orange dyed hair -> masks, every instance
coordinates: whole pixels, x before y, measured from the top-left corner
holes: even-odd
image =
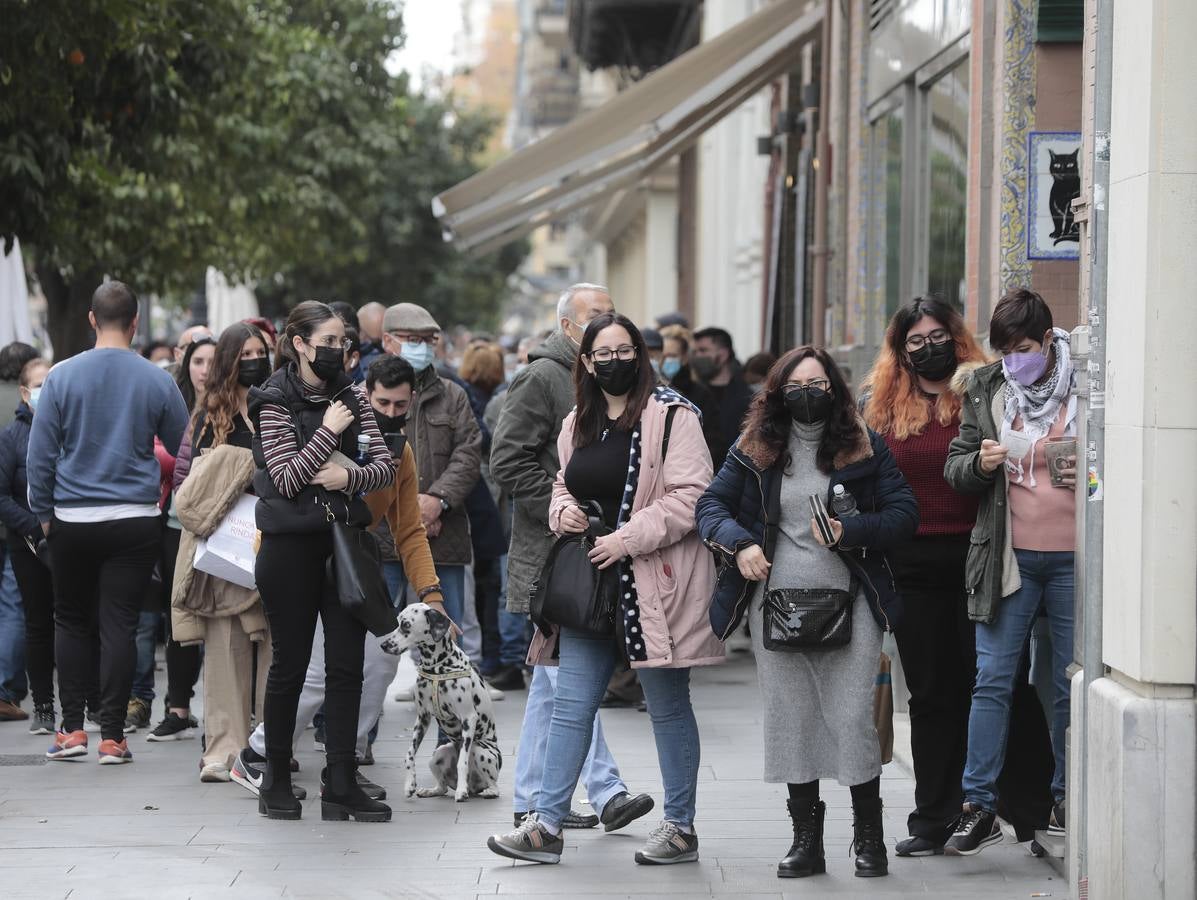
[[[933,318],[949,331],[956,348],[957,364],[972,362],[988,363],[988,358],[968,329],[961,315],[952,307],[936,297],[920,297],[899,309],[892,318],[876,361],[862,388],[868,397],[863,416],[870,428],[881,434],[892,434],[898,441],[922,434],[933,415],[940,425],[946,426],[958,418],[962,400],[955,391],[947,390],[941,393],[932,405],[928,405],[912,367],[905,344],[910,328],[924,317]]]

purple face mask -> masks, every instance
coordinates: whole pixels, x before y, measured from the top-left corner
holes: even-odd
[[[1041,352],[1007,353],[1003,358],[1003,368],[1007,377],[1026,387],[1033,386],[1043,375],[1047,366],[1047,357]]]

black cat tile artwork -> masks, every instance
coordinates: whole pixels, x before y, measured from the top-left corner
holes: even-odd
[[[1079,225],[1073,220],[1072,201],[1080,196],[1080,177],[1077,158],[1079,149],[1069,153],[1057,153],[1049,149],[1050,161],[1049,171],[1052,178],[1052,186],[1048,196],[1049,207],[1054,227],[1049,235],[1057,245],[1065,241],[1079,242]]]
[[[1028,159],[1028,259],[1076,259],[1079,255],[1079,225],[1074,218],[1071,202],[1080,196],[1080,133],[1036,132],[1030,135]]]

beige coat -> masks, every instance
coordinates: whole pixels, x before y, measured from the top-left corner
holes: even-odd
[[[267,624],[258,592],[195,570],[193,564],[198,539],[210,536],[250,485],[256,469],[251,450],[229,445],[223,445],[206,451],[192,463],[191,472],[175,494],[175,508],[183,529],[173,582],[171,608],[172,638],[181,644],[202,643],[205,632],[203,618],[240,616],[242,629],[255,641],[264,640]]]

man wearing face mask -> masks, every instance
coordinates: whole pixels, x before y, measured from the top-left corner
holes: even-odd
[[[417,500],[443,594],[447,614],[456,623],[462,623],[465,605],[465,567],[473,561],[465,499],[480,476],[482,436],[465,390],[452,381],[438,375],[435,368],[435,348],[441,337],[441,327],[426,309],[413,303],[399,303],[387,308],[383,321],[383,343],[386,353],[403,358],[415,372],[414,390],[405,430],[414,453],[419,476]]]
[[[694,333],[693,351],[690,357],[690,366],[700,382],[707,387],[713,398],[712,418],[717,421],[719,429],[718,444],[711,449],[715,472],[719,470],[730,448],[739,436],[743,419],[753,395],[742,377],[739,364],[735,357],[732,336],[725,329],[709,327]]]

